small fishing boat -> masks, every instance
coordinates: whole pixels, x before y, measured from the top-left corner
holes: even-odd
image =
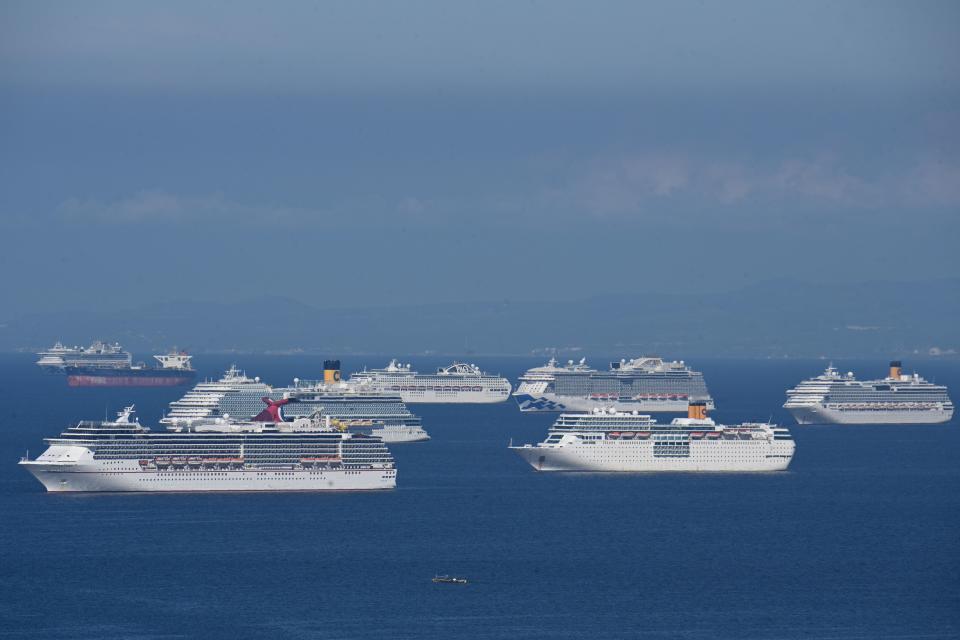
[[[467,584],[468,582],[466,578],[452,576],[446,575],[435,575],[431,581],[435,583],[456,584]]]

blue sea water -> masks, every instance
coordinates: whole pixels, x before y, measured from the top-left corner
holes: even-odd
[[[184,389],[69,389],[62,378],[41,375],[29,355],[0,356],[0,638],[694,638],[930,639],[960,637],[960,431],[956,423],[933,426],[793,426],[798,451],[789,472],[776,474],[690,475],[538,474],[505,448],[509,440],[531,443],[542,438],[553,414],[520,415],[513,402],[489,406],[414,405],[433,440],[393,447],[399,470],[397,491],[354,494],[51,495],[15,463],[26,449],[38,455],[43,440],[79,418],[96,418],[134,401],[149,426]],[[793,425],[781,407],[785,388],[823,369],[821,361],[703,361],[698,361],[716,398],[719,420],[772,419]],[[238,364],[271,383],[319,375],[320,357],[237,357]],[[917,365],[925,376],[948,384],[960,400],[960,363],[925,361]],[[483,368],[515,376],[538,361],[520,358],[474,358]],[[885,372],[885,361],[836,363],[863,376]],[[202,374],[215,376],[231,359],[209,356],[196,358]],[[468,586],[436,585],[429,580],[436,572],[469,576]],[[380,357],[344,360],[347,369],[384,363]],[[419,358],[421,370],[438,365],[440,360]]]

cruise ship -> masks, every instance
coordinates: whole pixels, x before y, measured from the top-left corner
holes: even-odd
[[[183,352],[172,351],[166,354],[152,356],[158,361],[158,366],[151,367],[143,363],[133,363],[131,354],[123,349],[118,343],[111,344],[98,341],[87,347],[67,347],[58,341],[52,348],[38,353],[39,358],[36,364],[49,373],[66,374],[69,387],[136,386],[140,387],[171,386],[186,384],[194,380],[195,372],[190,363],[192,357]]]
[[[537,444],[510,447],[538,471],[649,472],[754,472],[787,470],[794,454],[795,444],[788,429],[771,424],[747,423],[731,426],[717,424],[706,415],[706,402],[690,402],[687,418],[677,418],[668,424],[660,424],[648,415],[611,409],[597,409],[584,413],[562,413],[549,430],[545,440]]]
[[[112,344],[99,341],[95,341],[88,347],[75,346],[68,347],[57,341],[53,347],[37,354],[39,358],[36,364],[46,371],[60,373],[67,367],[116,368],[129,368],[132,364],[132,356],[117,343]]]
[[[429,434],[423,429],[421,419],[410,411],[398,395],[381,393],[361,386],[340,381],[339,361],[324,361],[324,380],[314,381],[295,379],[290,387],[274,387],[263,382],[257,377],[250,378],[242,371],[232,366],[219,380],[201,382],[179,399],[170,403],[168,411],[160,423],[170,425],[187,425],[212,418],[227,418],[239,420],[250,420],[265,409],[265,405],[286,400],[282,405],[277,405],[280,419],[291,419],[307,417],[319,411],[324,415],[348,425],[350,432],[375,436],[390,444],[429,440]]]
[[[485,373],[477,365],[457,362],[445,367],[440,367],[434,374],[421,374],[411,368],[411,364],[401,364],[395,358],[383,369],[367,369],[351,374],[350,382],[363,384],[381,392],[397,394],[407,403],[496,403],[506,401],[511,393],[511,384],[506,378]]]
[[[619,411],[665,412],[685,412],[690,401],[704,401],[709,410],[715,408],[701,372],[691,370],[683,361],[668,362],[658,357],[640,357],[611,363],[608,371],[601,372],[588,366],[585,359],[575,362],[571,360],[560,366],[553,357],[546,365],[532,368],[522,375],[513,394],[522,412],[590,411],[595,408],[613,408]]]
[[[928,382],[917,374],[904,375],[901,361],[894,361],[890,363],[889,375],[882,380],[858,381],[852,372],[841,375],[831,363],[821,375],[806,380],[787,392],[787,401],[783,406],[792,414],[799,424],[927,424],[948,422],[952,417],[954,408],[945,386]]]
[[[34,460],[25,457],[18,463],[32,473],[49,492],[150,492],[378,490],[395,488],[396,470],[393,458],[379,438],[341,432],[316,419],[301,419],[283,423],[255,422],[236,423],[220,420],[197,423],[190,427],[171,427],[166,431],[152,431],[132,418],[134,406],[122,410],[115,420],[106,422],[82,421],[66,430],[58,437],[44,439],[50,447]]]

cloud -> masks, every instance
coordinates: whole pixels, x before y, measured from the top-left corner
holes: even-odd
[[[666,211],[674,205],[709,205],[744,208],[750,205],[790,209],[799,204],[812,211],[872,210],[891,205],[921,208],[960,207],[960,165],[946,160],[925,160],[882,175],[859,175],[848,170],[840,160],[828,153],[812,158],[788,157],[768,166],[760,163],[667,152],[622,154],[594,158],[568,169],[570,176],[567,187],[548,191],[554,200],[565,200],[595,216]]]
[[[61,219],[105,223],[181,223],[213,221],[235,224],[307,225],[320,223],[331,228],[358,227],[368,224],[436,228],[458,224],[467,218],[474,224],[494,226],[588,218],[639,217],[646,222],[694,217],[701,223],[738,219],[758,223],[780,219],[800,211],[807,215],[869,215],[882,210],[908,210],[912,213],[953,211],[960,206],[960,164],[941,158],[923,158],[881,175],[864,176],[851,172],[835,156],[824,154],[810,158],[792,157],[766,164],[756,161],[732,160],[679,152],[597,155],[591,158],[557,157],[547,164],[533,162],[511,191],[493,187],[455,193],[433,191],[423,184],[417,194],[383,192],[306,207],[236,201],[221,193],[182,196],[162,189],[143,190],[113,201],[70,198],[56,208]]]
[[[89,221],[123,223],[209,221],[214,220],[229,222],[262,223],[280,223],[299,222],[323,217],[325,213],[318,210],[280,206],[241,203],[229,200],[221,193],[205,195],[177,195],[161,190],[141,190],[128,197],[110,202],[70,198],[59,205],[58,212],[65,219],[75,221]]]
[[[956,207],[960,206],[960,165],[950,163],[941,159],[929,158],[920,161],[906,177],[901,186],[901,199],[905,202],[911,202],[928,206],[935,206]]]

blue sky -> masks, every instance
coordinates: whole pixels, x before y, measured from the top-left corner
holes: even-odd
[[[501,299],[579,299],[595,293],[730,289],[770,278],[855,281],[960,276],[955,247],[960,229],[960,6],[955,3],[724,3],[540,2],[286,3],[8,2],[0,7],[0,231],[6,239],[0,295],[21,311],[137,305],[157,299],[239,300],[270,292],[325,306]]]

